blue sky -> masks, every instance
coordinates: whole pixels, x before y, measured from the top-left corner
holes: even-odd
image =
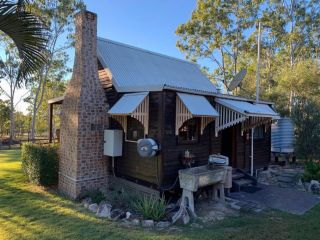
[[[190,17],[192,12],[196,5],[196,0],[102,0],[84,0],[88,10],[97,13],[98,17],[98,36],[110,39],[146,49],[180,58],[184,58],[184,56],[176,47],[177,36],[175,34],[175,30],[179,24],[186,22]]]
[[[88,10],[96,13],[98,17],[98,36],[125,43],[142,48],[168,55],[175,57],[184,59],[184,56],[176,47],[177,36],[175,34],[175,30],[179,24],[184,23],[190,18],[192,12],[196,6],[196,0],[84,0]],[[17,105],[17,110],[27,113],[27,104],[22,101]],[[26,93],[26,89],[19,89],[16,95],[16,102]],[[74,48],[68,52],[71,58],[68,64],[71,68],[73,64]]]

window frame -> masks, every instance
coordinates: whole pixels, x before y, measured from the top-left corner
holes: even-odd
[[[198,117],[194,117],[194,118],[189,119],[183,123],[183,125],[179,128],[177,138],[177,144],[180,145],[191,145],[199,143],[200,137],[200,119]],[[181,139],[180,133],[180,129],[182,129],[187,124],[191,122],[191,121],[195,121],[196,127],[196,139],[192,140],[189,140]]]
[[[136,143],[138,140],[142,138],[146,138],[145,137],[144,127],[142,123],[136,119],[130,116],[127,116],[126,122],[127,121],[126,125],[125,140],[127,142],[132,142]],[[132,121],[138,124],[142,129],[141,128],[140,130],[142,130],[142,134],[143,133],[141,138],[139,136],[138,137],[137,140],[131,139],[128,138],[129,128],[129,124],[133,122]],[[134,131],[134,130],[138,131],[138,134],[139,135],[139,129],[137,129],[132,130]]]
[[[263,125],[259,125],[261,126],[257,126],[254,130],[253,136],[253,140],[261,140],[265,138],[265,126]],[[259,129],[258,131],[256,130]]]

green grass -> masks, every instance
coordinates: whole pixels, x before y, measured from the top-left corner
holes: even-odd
[[[245,240],[258,239],[282,239],[286,240],[293,239],[319,239],[320,235],[320,207],[319,205],[303,216],[298,216],[277,212],[272,212],[256,215],[246,213],[242,213],[239,217],[228,218],[223,221],[209,225],[202,229],[191,228],[188,226],[184,227],[180,227],[180,231],[167,232],[151,231],[145,230],[141,228],[125,228],[118,223],[109,221],[104,219],[98,219],[86,210],[79,203],[75,203],[59,196],[52,190],[49,191],[37,186],[28,183],[21,172],[20,151],[16,150],[5,150],[0,152],[0,239],[78,239],[172,239],[241,239]]]

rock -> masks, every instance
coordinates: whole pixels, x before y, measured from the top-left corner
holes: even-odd
[[[113,209],[115,210],[111,211],[111,219],[116,220],[120,219],[121,218],[125,217],[125,212],[123,210],[119,209]]]
[[[305,191],[303,192],[307,191],[305,188],[305,187],[301,179],[300,178],[297,182],[296,187],[295,185],[295,189],[299,190],[300,191]]]
[[[309,192],[312,192],[314,194],[320,194],[320,182],[315,180],[311,180],[309,187]]]
[[[105,204],[100,204],[96,214],[98,217],[107,218],[109,218],[110,220],[111,216],[111,208],[112,208],[111,204],[103,203]]]
[[[138,219],[134,219],[131,221],[132,225],[138,226],[139,224],[140,226],[140,220]]]
[[[130,212],[126,212],[126,219],[130,219],[130,218],[132,214]]]
[[[85,208],[88,208],[89,206],[92,202],[91,198],[89,197],[86,198],[82,200],[82,204],[83,204]]]
[[[142,222],[142,226],[145,227],[154,227],[154,221],[152,220],[143,220]]]
[[[269,179],[270,177],[271,179],[271,175],[270,171],[266,170],[267,171],[263,171],[259,173],[258,178],[258,182],[263,183],[268,183]]]
[[[126,227],[130,227],[132,225],[131,221],[127,220],[128,219],[124,219],[121,221],[121,225]]]
[[[310,183],[308,182],[304,182],[303,184],[306,191],[309,192]]]
[[[92,205],[91,203],[88,207],[89,210],[95,213],[97,212],[98,208],[98,204],[94,203]]]
[[[157,223],[156,226],[156,227],[161,228],[166,228],[170,226],[172,224],[168,221],[161,221]]]

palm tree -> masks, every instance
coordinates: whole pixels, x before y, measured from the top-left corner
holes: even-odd
[[[29,0],[18,0],[15,2],[8,0],[0,0],[0,30],[11,38],[18,49],[21,62],[19,69],[18,80],[17,82],[19,86],[23,81],[27,83],[27,77],[36,72],[42,66],[45,61],[44,52],[47,40],[45,34],[45,28],[35,15],[26,10],[26,4]]]

